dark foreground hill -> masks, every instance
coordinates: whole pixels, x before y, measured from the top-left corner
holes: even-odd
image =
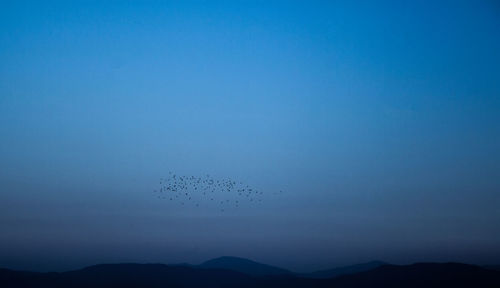
[[[486,266],[482,266],[487,269],[500,271],[500,265],[488,265]]]
[[[424,263],[405,266],[385,265],[369,271],[327,279],[302,278],[289,275],[271,276],[262,276],[258,277],[234,271],[219,269],[208,269],[184,266],[171,266],[159,264],[119,264],[97,265],[74,271],[59,273],[42,273],[15,271],[0,268],[0,287],[97,287],[180,287],[189,288],[218,287],[222,288],[229,287],[302,287],[306,288],[325,287],[339,288],[362,287],[490,287],[500,287],[500,272],[471,265],[449,263],[445,264]]]
[[[299,275],[303,277],[314,278],[331,278],[343,275],[353,274],[366,271],[372,270],[379,267],[385,265],[389,264],[384,262],[378,261],[370,261],[372,262],[363,263],[347,266],[339,267],[331,269],[318,271],[310,273],[304,274]]]
[[[331,279],[332,287],[352,288],[356,287],[387,288],[405,287],[409,288],[426,287],[500,287],[500,275],[499,271],[489,270],[478,266],[456,263],[418,263],[416,264],[402,266],[392,265],[385,265],[372,270],[351,275],[346,275]]]
[[[281,268],[280,268],[260,263],[250,260],[242,258],[236,257],[231,257],[225,256],[206,261],[198,266],[196,267],[214,269],[224,269],[231,270],[243,273],[254,276],[279,275],[289,275],[293,273],[289,271]]]

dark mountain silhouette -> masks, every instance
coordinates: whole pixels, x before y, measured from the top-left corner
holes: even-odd
[[[456,288],[467,287],[500,287],[500,272],[483,268],[478,266],[453,263],[438,264],[434,263],[423,263],[405,266],[385,265],[368,271],[326,279],[300,278],[292,275],[254,276],[234,271],[221,269],[211,269],[182,266],[172,266],[160,264],[117,264],[97,265],[74,271],[59,273],[38,273],[0,269],[0,287],[10,288],[15,287],[50,287],[54,288],[71,287],[81,288],[86,287],[137,287],[154,288],[158,287],[213,288],[240,287],[244,288],[257,287],[335,288],[392,287],[452,287]]]
[[[352,274],[367,271],[374,269],[383,265],[387,265],[388,264],[380,261],[370,261],[372,262],[363,263],[347,266],[341,267],[325,270],[318,271],[310,273],[301,274],[299,275],[303,277],[316,278],[331,278],[336,277],[342,275]]]
[[[500,265],[486,265],[488,266],[483,266],[484,268],[492,270],[500,271]]]
[[[224,256],[225,257],[221,257],[209,260],[199,265],[198,267],[211,269],[215,268],[220,269],[224,269],[236,271],[250,275],[254,276],[277,275],[289,275],[293,273],[288,270],[268,265],[252,261],[244,258]]]
[[[330,287],[347,288],[362,288],[366,287],[375,288],[389,288],[404,287],[409,288],[426,287],[430,288],[435,287],[500,287],[500,272],[486,269],[478,266],[458,263],[419,263],[415,264],[402,266],[390,265],[385,265],[369,271],[348,275],[341,276],[329,280]]]
[[[145,287],[149,288],[164,287],[222,288],[237,287],[247,288],[254,287],[318,287],[314,280],[291,277],[256,277],[230,270],[198,268],[183,266],[172,266],[160,264],[104,264],[89,267],[79,270],[60,273],[40,273],[0,269],[0,287],[4,288],[17,287],[36,287],[45,288],[74,287],[78,288],[89,287],[99,288],[103,287]]]

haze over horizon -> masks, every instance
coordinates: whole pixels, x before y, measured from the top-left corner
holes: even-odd
[[[478,264],[500,264],[500,6],[492,1],[384,1],[355,3],[348,1],[120,1],[1,1],[0,7],[0,267],[41,271],[68,270],[94,264],[115,262],[164,263],[198,263],[220,256],[237,256],[303,273],[374,260],[403,264],[424,261],[453,261]],[[168,174],[232,179],[263,191],[262,202],[250,202],[222,211],[207,201],[195,206],[158,198],[154,191]]]

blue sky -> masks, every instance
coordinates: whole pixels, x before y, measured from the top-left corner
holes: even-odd
[[[149,1],[3,1],[0,5],[0,251],[1,266],[41,269],[64,269],[102,262],[196,262],[223,255],[235,255],[302,271],[375,259],[403,263],[426,260],[500,263],[500,151],[500,35],[499,6],[492,1],[312,1],[153,2]],[[241,180],[265,191],[285,190],[283,195],[268,198],[261,204],[221,213],[212,207],[181,207],[156,199],[151,192],[169,171],[187,175],[210,175]]]

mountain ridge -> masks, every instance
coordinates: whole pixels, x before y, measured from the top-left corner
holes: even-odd
[[[221,256],[223,257],[214,258],[206,261],[195,267],[198,267],[208,269],[215,269],[213,268],[223,269],[241,272],[250,275],[255,276],[288,275],[296,274],[285,269],[257,262],[249,259],[231,256]]]
[[[86,267],[82,269],[65,272],[54,272],[46,273],[0,269],[0,286],[7,288],[28,287],[55,288],[70,287],[83,288],[92,287],[96,288],[105,287],[178,287],[191,288],[198,287],[218,288],[240,287],[244,288],[263,287],[330,288],[355,288],[407,287],[411,288],[432,287],[500,287],[500,271],[489,270],[479,266],[457,263],[419,263],[408,265],[383,265],[368,271],[351,274],[325,279],[304,278],[293,275],[276,275],[254,276],[239,272],[225,269],[167,265],[163,264],[145,264],[123,263],[121,264],[101,264]]]
[[[389,265],[388,263],[381,261],[370,261],[368,262],[360,263],[352,265],[344,266],[337,267],[329,269],[315,271],[310,273],[302,273],[298,274],[302,277],[317,278],[331,278],[342,275],[351,274],[367,271],[384,265]]]

